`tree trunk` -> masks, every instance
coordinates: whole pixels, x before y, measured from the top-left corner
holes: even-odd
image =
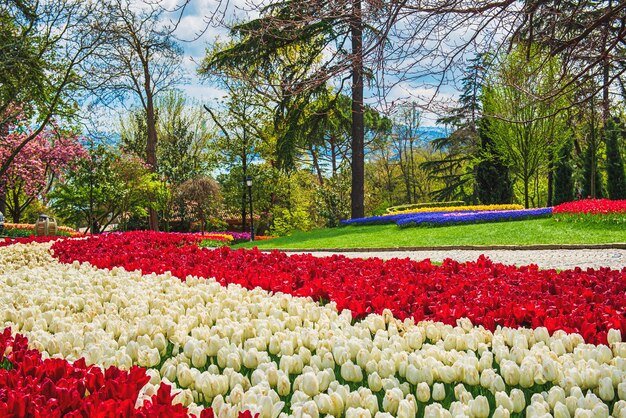
[[[13,194],[13,203],[12,218],[14,223],[20,223],[21,217],[21,210],[19,202],[19,194],[14,191]]]
[[[319,185],[322,186],[324,185],[324,181],[323,177],[319,163],[317,154],[315,150],[311,144],[309,144],[309,150],[311,154],[312,160],[312,162],[318,178]]]
[[[529,183],[530,179],[527,177],[525,178],[524,179],[524,206],[527,210],[529,207]]]
[[[351,145],[352,157],[351,166],[352,170],[351,201],[351,218],[357,218],[364,217],[364,123],[363,100],[364,93],[363,78],[363,40],[361,6],[361,0],[352,0],[351,34],[352,48],[352,127],[351,131],[352,137]]]
[[[595,114],[593,110],[593,101],[592,105],[591,134],[591,140],[589,145],[590,149],[589,154],[590,152],[590,197],[596,199],[596,141],[595,118]]]
[[[247,149],[247,138],[245,129],[244,128],[243,139],[243,144],[241,157],[242,159],[242,170],[243,174],[242,183],[242,197],[241,206],[242,226],[241,232],[246,232],[246,188],[247,166],[247,157],[246,153]]]
[[[605,128],[610,116],[610,100],[609,96],[610,72],[610,58],[607,51],[608,43],[608,36],[609,34],[611,21],[609,19],[604,26],[603,47],[603,78],[603,84],[602,89],[603,93],[602,104],[602,111],[603,126]],[[609,8],[612,8],[612,1],[609,0]]]
[[[330,139],[331,155],[331,168],[333,178],[336,175],[337,171],[337,157],[336,142],[335,137],[331,135]]]
[[[548,180],[547,199],[547,207],[551,207],[553,204],[553,188],[554,166],[554,153],[550,151],[549,155],[548,166],[548,175],[547,182]]]
[[[0,212],[4,215],[6,215],[6,192],[3,186],[4,185],[0,185]]]
[[[150,166],[152,172],[157,172],[157,157],[156,153],[157,147],[157,141],[156,120],[150,74],[147,64],[144,64],[144,68],[145,82],[144,86],[146,95],[146,117],[147,131],[146,154],[146,161]],[[157,231],[159,230],[158,219],[158,214],[155,208],[149,207],[149,226],[150,230]]]

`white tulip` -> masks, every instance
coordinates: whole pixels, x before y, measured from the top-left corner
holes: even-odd
[[[423,403],[427,403],[430,399],[431,393],[430,394],[430,389],[427,383],[423,382],[422,382],[417,385],[416,394],[416,399]]]
[[[512,389],[509,395],[509,396],[513,403],[513,411],[511,412],[518,413],[519,413],[525,409],[526,403],[524,394],[521,390],[517,389]]]
[[[303,403],[302,408],[302,412],[308,416],[312,418],[319,418],[319,412],[316,404],[314,401],[310,400]]]
[[[586,410],[581,408],[577,408],[574,416],[576,418],[593,418],[594,416],[592,411]]]
[[[367,409],[362,408],[358,407],[360,408],[348,408],[346,411],[345,417],[348,418],[371,418],[372,416],[371,412]]]
[[[316,395],[320,392],[320,387],[318,379],[314,372],[309,372],[302,375],[303,378],[302,383],[302,389],[308,396],[312,397]]]
[[[606,377],[599,380],[599,395],[602,400],[607,401],[612,401],[615,396],[613,384],[611,377]]]
[[[200,347],[196,346],[193,351],[192,353],[191,362],[194,367],[198,368],[202,368],[206,365],[207,361],[207,356],[205,351]]]
[[[622,342],[621,331],[618,329],[609,329],[607,337],[607,342],[608,340],[609,345],[616,343]]]
[[[342,397],[337,392],[333,392],[335,393],[330,394],[330,401],[331,405],[330,414],[336,416],[340,416],[344,411],[344,402]]]
[[[190,387],[194,382],[195,380],[191,371],[188,367],[184,367],[185,365],[181,363],[177,369],[176,377],[179,385],[184,388]]]
[[[509,418],[510,416],[510,411],[502,406],[498,406],[494,411],[492,418]]]
[[[378,391],[382,390],[382,381],[380,377],[377,372],[374,372],[368,375],[368,385],[370,389],[374,392],[378,392]],[[626,390],[626,385],[625,388]]]
[[[416,410],[415,405],[408,400],[406,399],[402,399],[399,403],[397,413],[397,417],[400,418],[415,418],[416,414]]]
[[[570,412],[565,404],[559,401],[555,404],[554,409],[554,413],[553,411],[554,418],[571,418]]]
[[[277,391],[280,396],[286,396],[290,393],[291,389],[291,385],[288,376],[285,374],[281,374],[278,376],[277,385]]]
[[[514,405],[512,399],[505,393],[507,392],[501,392],[501,391],[495,393],[495,403],[496,407],[502,407],[509,411],[509,412],[513,412],[514,410]]]
[[[378,400],[376,396],[372,394],[368,394],[362,401],[362,406],[368,410],[369,410],[372,416],[376,414],[379,410]]]
[[[438,401],[442,401],[446,396],[445,385],[441,383],[435,383],[433,386],[432,392],[432,396],[433,400]]]
[[[384,411],[394,415],[397,413],[400,401],[404,398],[402,392],[399,388],[395,388],[386,391],[383,401],[382,405]]]

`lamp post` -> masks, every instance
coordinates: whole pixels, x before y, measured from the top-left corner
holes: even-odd
[[[253,214],[252,193],[252,177],[248,175],[247,177],[246,175],[246,183],[248,187],[249,202],[250,220],[250,241],[253,242],[254,240],[254,233]]]

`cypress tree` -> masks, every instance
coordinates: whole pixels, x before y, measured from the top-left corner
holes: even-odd
[[[624,169],[624,162],[620,151],[619,142],[624,138],[626,131],[618,118],[613,118],[608,121],[605,132],[606,148],[606,157],[607,185],[608,197],[615,200],[626,199],[626,179]]]
[[[511,203],[513,198],[513,185],[509,171],[502,158],[495,147],[489,133],[488,127],[489,121],[484,119],[479,122],[479,134],[481,145],[480,162],[475,166],[476,186],[476,193],[481,204],[492,204]]]
[[[597,168],[597,157],[594,151],[594,147],[590,144],[584,153],[583,162],[583,171],[582,194],[582,198],[584,199],[592,197],[599,199],[603,197],[601,176],[601,172]],[[591,193],[591,183],[592,171],[595,171],[595,197]],[[595,170],[593,169],[595,165]]]
[[[571,158],[572,146],[572,141],[568,139],[559,150],[557,163],[555,168],[554,187],[554,199],[553,204],[556,205],[565,202],[573,201],[575,197],[574,185],[573,176],[572,178],[573,171]]]

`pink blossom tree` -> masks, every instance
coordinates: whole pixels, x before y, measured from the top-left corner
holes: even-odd
[[[26,208],[39,198],[45,198],[46,194],[51,188],[55,180],[60,178],[66,170],[71,169],[83,158],[89,158],[86,150],[80,143],[78,135],[61,129],[54,124],[39,133],[16,154],[15,149],[21,145],[27,137],[31,136],[33,132],[25,123],[19,121],[3,134],[2,143],[0,147],[0,165],[15,155],[4,175],[0,179],[0,195],[4,195],[8,213],[14,222],[19,223]]]

